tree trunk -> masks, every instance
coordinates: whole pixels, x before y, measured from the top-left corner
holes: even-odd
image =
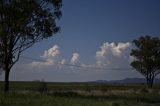
[[[147,80],[147,84],[148,88],[152,88],[153,86],[154,78],[150,78],[148,79]]]
[[[8,92],[9,90],[9,75],[10,69],[5,68],[7,69],[3,70],[5,71],[5,77],[4,88],[4,92]]]
[[[154,81],[154,77],[151,78],[151,84],[150,86],[152,89]]]

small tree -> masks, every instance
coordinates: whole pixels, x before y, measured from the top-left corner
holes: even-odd
[[[154,79],[160,72],[160,39],[158,37],[154,37],[146,36],[145,37],[141,37],[138,39],[133,41],[134,45],[135,43],[136,49],[132,49],[131,53],[129,54],[135,58],[135,59],[131,64],[132,67],[134,68],[143,75],[146,79],[148,87],[152,87],[153,85]]]
[[[4,91],[8,92],[9,88],[9,74],[12,67],[19,59],[21,53],[25,50],[30,47],[37,42],[49,37],[59,31],[59,27],[57,27],[56,23],[56,19],[59,19],[61,15],[61,10],[60,12],[61,4],[61,0],[0,0],[0,59],[0,64],[5,73],[5,82]]]

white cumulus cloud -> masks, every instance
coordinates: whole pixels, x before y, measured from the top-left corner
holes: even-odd
[[[78,62],[79,58],[79,54],[78,53],[74,53],[73,52],[72,57],[70,61],[71,64],[76,64]]]
[[[52,46],[54,47],[49,48],[49,49],[44,51],[43,55],[41,56],[39,56],[45,60],[43,61],[35,61],[31,63],[31,67],[32,66],[40,68],[47,66],[51,66],[57,64],[56,60],[56,56],[57,58],[60,53],[59,48],[59,46],[57,45]],[[64,59],[59,62],[63,64],[64,64],[65,60]]]
[[[59,47],[58,45],[55,45],[49,49],[44,51],[44,54],[40,57],[47,58],[51,58],[56,56],[60,54]]]
[[[59,62],[61,65],[64,65],[66,61],[67,60],[63,59]]]
[[[101,67],[105,67],[103,66],[108,67],[115,68],[124,67],[128,67],[130,62],[130,55],[131,43],[128,42],[124,43],[116,43],[112,42],[112,43],[105,42],[105,44],[104,42],[100,48],[100,50],[96,52],[96,64]]]

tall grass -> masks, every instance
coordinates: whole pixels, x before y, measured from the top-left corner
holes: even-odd
[[[150,104],[160,103],[160,85],[155,85],[153,89],[148,89],[141,85],[136,84],[132,85],[126,85],[114,84],[110,85],[106,84],[83,83],[57,83],[37,82],[12,82],[10,83],[10,87],[11,89],[9,93],[4,93],[2,92],[3,86],[1,81],[0,84],[0,106],[133,106],[141,104],[145,104],[152,103]]]
[[[2,94],[1,92],[0,101],[0,106],[129,106],[130,103],[129,103],[124,100],[112,100],[104,98],[85,97],[81,97],[63,96],[59,96],[43,94],[31,93],[24,93],[22,94],[16,93]],[[133,101],[132,104],[134,103],[135,104]]]
[[[160,97],[159,95],[147,93],[148,94],[140,94],[121,95],[117,95],[99,96],[88,96],[76,95],[72,95],[71,92],[70,93],[62,94],[59,95],[42,93],[0,93],[0,106],[133,106],[141,104],[152,103],[157,103],[160,101]]]
[[[100,90],[104,91],[111,90],[126,90],[130,89],[134,90],[138,90],[145,87],[145,85],[139,84],[105,84],[89,83],[65,83],[61,82],[63,83],[55,82],[46,82],[46,86],[48,87],[48,90],[63,90],[61,91],[66,90],[87,90],[85,91],[94,90]],[[31,82],[27,82],[23,81],[19,82],[10,81],[10,89],[16,90],[20,91],[18,90],[37,90],[35,89],[39,87],[40,82],[33,82],[35,81]],[[153,89],[160,89],[160,84],[159,85],[155,85],[154,84]],[[4,89],[3,88],[3,82],[0,82],[0,90]]]

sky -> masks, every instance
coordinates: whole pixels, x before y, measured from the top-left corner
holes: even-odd
[[[83,81],[104,80],[117,80],[127,78],[140,77],[144,77],[130,67],[130,62],[134,59],[129,55],[130,51],[134,46],[132,43],[133,40],[146,35],[160,37],[160,0],[63,0],[62,13],[62,18],[56,23],[61,27],[61,31],[50,38],[35,44],[34,46],[23,52],[21,57],[19,61],[12,69],[10,73],[10,80],[27,81],[39,80],[44,79],[45,81],[62,82],[79,82]],[[2,81],[4,78],[4,73],[0,77]]]

